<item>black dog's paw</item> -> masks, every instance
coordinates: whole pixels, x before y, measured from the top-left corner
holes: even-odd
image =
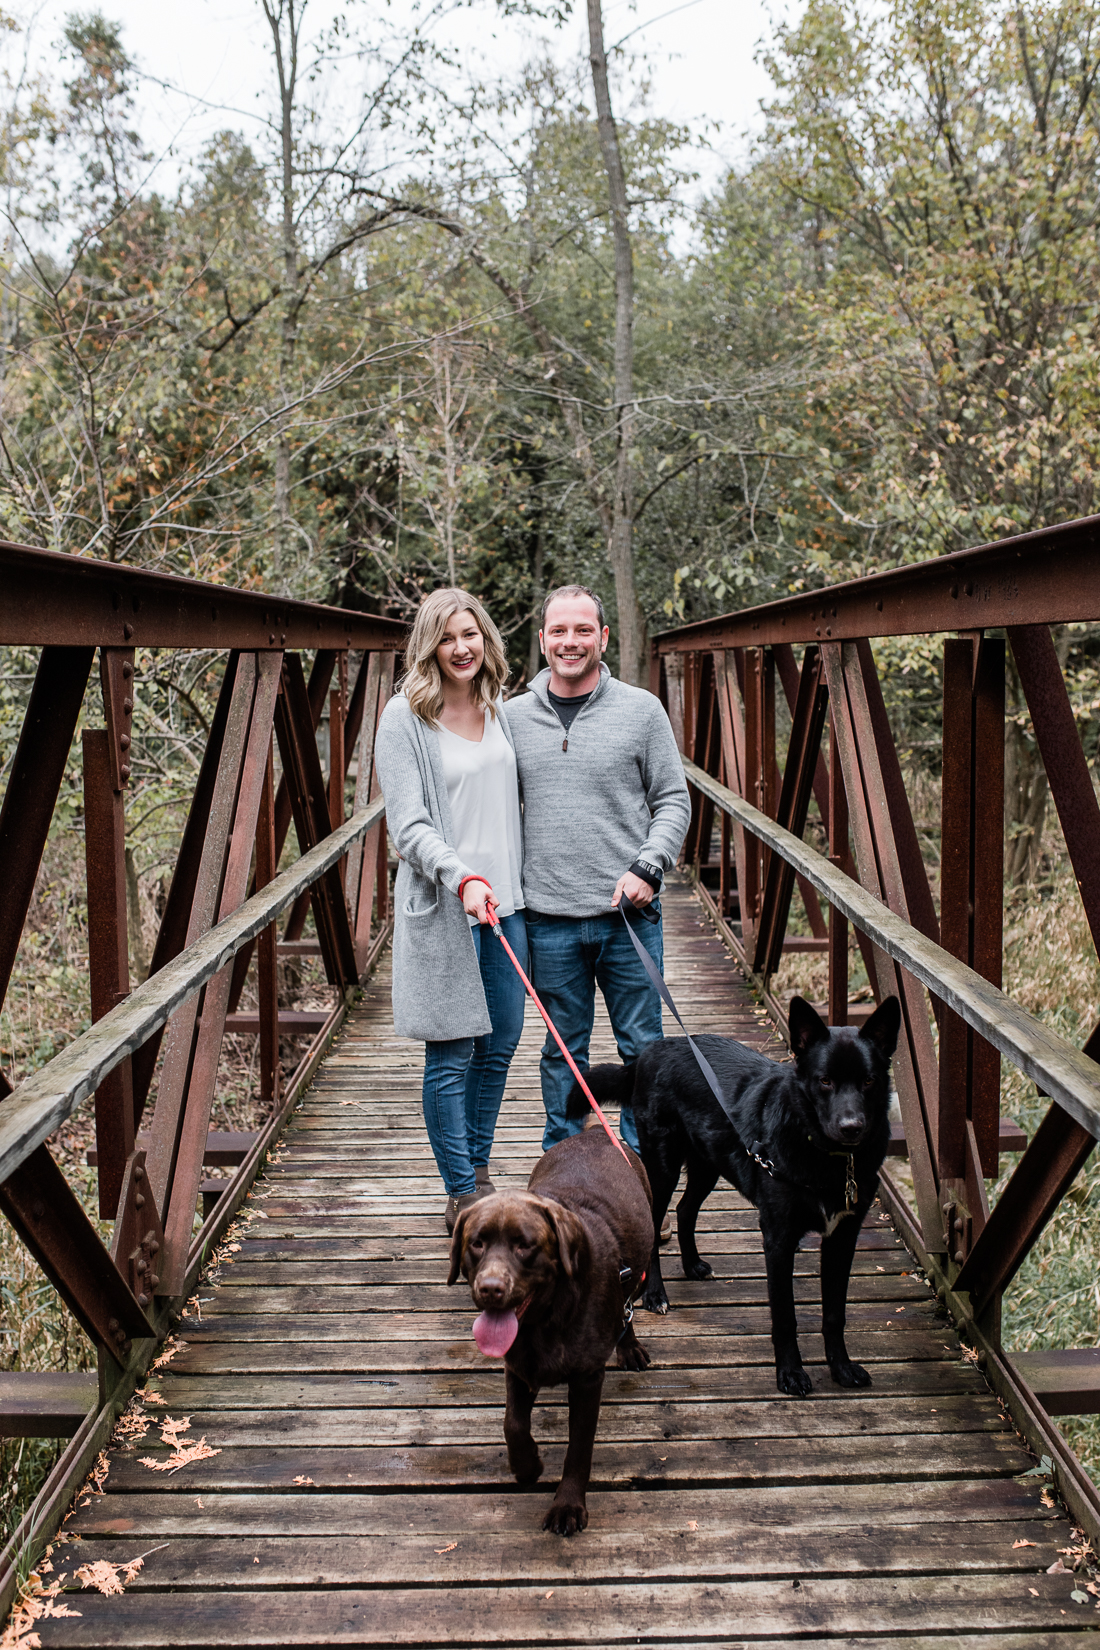
[[[662,1282],[647,1285],[641,1297],[641,1304],[644,1310],[662,1315],[668,1314],[670,1303]]]
[[[652,1361],[650,1356],[642,1345],[635,1338],[631,1341],[620,1343],[616,1350],[616,1361],[618,1367],[634,1371],[642,1371],[648,1368]]]
[[[861,1365],[845,1359],[831,1363],[830,1368],[833,1381],[845,1388],[866,1387],[872,1385],[872,1378],[869,1372]]]
[[[689,1265],[686,1261],[683,1266],[684,1274],[688,1279],[700,1281],[712,1278],[714,1274],[713,1269],[705,1260],[698,1258]]]
[[[568,1537],[585,1529],[588,1523],[588,1512],[583,1499],[572,1500],[568,1499],[559,1501],[556,1497],[542,1521],[543,1529],[555,1534]]]
[[[792,1396],[806,1396],[814,1389],[812,1379],[803,1366],[800,1364],[777,1369],[777,1386],[780,1391]]]

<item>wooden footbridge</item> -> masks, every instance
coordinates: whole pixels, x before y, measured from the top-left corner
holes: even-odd
[[[659,638],[653,682],[671,708],[697,804],[685,867],[666,894],[667,977],[691,1024],[783,1051],[768,982],[784,943],[829,950],[831,1018],[848,1014],[843,922],[863,934],[875,990],[903,989],[908,1017],[896,1075],[913,1184],[890,1176],[862,1235],[851,1287],[849,1348],[874,1374],[868,1392],[834,1389],[821,1359],[816,1257],[807,1243],[795,1275],[802,1341],[816,1389],[804,1402],[776,1394],[760,1241],[753,1211],[729,1190],[714,1193],[699,1224],[714,1280],[669,1282],[674,1311],[638,1323],[654,1367],[608,1375],[585,1533],[567,1542],[540,1531],[541,1516],[564,1453],[565,1407],[549,1392],[535,1411],[546,1479],[520,1491],[505,1470],[502,1372],[475,1351],[465,1287],[447,1290],[442,1198],[419,1116],[421,1048],[395,1038],[390,1019],[382,803],[372,799],[372,730],[392,676],[395,635],[382,622],[80,563],[70,623],[35,628],[35,589],[64,586],[62,558],[0,548],[0,574],[20,596],[0,638],[42,644],[42,664],[0,817],[10,902],[0,928],[0,984],[6,984],[33,884],[44,835],[97,645],[102,657],[104,736],[84,735],[87,821],[100,820],[99,868],[116,863],[132,729],[120,723],[136,647],[182,645],[186,621],[225,629],[186,643],[233,648],[150,979],[124,997],[125,907],[118,884],[90,875],[94,1027],[0,1103],[0,1204],[99,1348],[99,1395],[77,1402],[78,1382],[24,1372],[0,1378],[0,1425],[7,1434],[71,1436],[4,1558],[10,1643],[42,1646],[724,1644],[1033,1646],[1082,1637],[1100,1622],[1085,1544],[1100,1537],[1100,1499],[1050,1417],[1097,1407],[1087,1349],[1022,1359],[999,1344],[999,1295],[1100,1132],[1100,1071],[997,990],[985,877],[992,809],[969,777],[991,752],[989,638],[962,637],[969,665],[946,679],[945,740],[945,848],[967,852],[944,877],[930,933],[863,638],[913,620],[912,591],[887,582],[830,591],[829,648],[800,634],[798,603],[726,621],[727,633]],[[251,1016],[272,1117],[259,1138],[230,1144],[208,1132],[222,1034]],[[275,996],[277,946],[303,949],[308,897],[335,1004],[289,1081],[278,1072],[279,1039],[301,1025]],[[1051,1111],[992,1212],[984,1204],[991,1154],[1023,1144],[988,1106],[990,1050],[1018,1061],[1052,1098]],[[522,1185],[539,1151],[538,1026],[529,1016],[498,1127],[492,1167],[497,1184]],[[1060,586],[1045,611],[1024,575],[1059,549],[1100,612],[1095,538],[1089,525],[1013,551],[1030,636],[1008,640],[1043,663],[1048,623],[1078,614]],[[95,1092],[100,1193],[116,1223],[109,1249],[85,1217],[45,1143],[60,1120]],[[1060,747],[1081,816],[1065,832],[1087,907],[1100,848],[1067,743]],[[773,668],[785,679],[790,644],[807,642],[782,777],[775,757]],[[1031,707],[1041,745],[1062,723],[1050,673]],[[981,567],[981,551],[931,564],[948,593]],[[353,656],[329,703],[328,775],[313,740],[334,670]],[[814,937],[787,939],[787,908],[797,877]],[[802,842],[814,784],[830,854]],[[977,915],[961,939],[951,925],[959,886]],[[235,1175],[207,1183],[202,1166],[237,1155]],[[255,940],[257,1008],[240,1007]],[[292,818],[301,856],[275,874]],[[598,1021],[595,1054],[612,1054],[609,1027]],[[353,816],[343,799],[357,753]],[[160,1067],[147,1051],[168,1025]],[[831,715],[830,761],[818,754]]]

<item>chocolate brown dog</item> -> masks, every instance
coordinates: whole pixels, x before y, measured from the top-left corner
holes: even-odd
[[[627,1318],[626,1303],[642,1283],[653,1240],[650,1187],[640,1160],[627,1148],[628,1162],[602,1128],[596,1126],[559,1143],[544,1154],[530,1176],[527,1193],[502,1192],[489,1195],[462,1212],[453,1233],[449,1284],[464,1272],[481,1313],[473,1329],[482,1352],[505,1359],[506,1373],[505,1435],[510,1469],[520,1483],[536,1481],[544,1467],[531,1432],[531,1414],[540,1387],[569,1383],[569,1442],[561,1481],[542,1527],[565,1536],[587,1527],[586,1499],[605,1368],[613,1349],[619,1366],[641,1371],[651,1362]]]

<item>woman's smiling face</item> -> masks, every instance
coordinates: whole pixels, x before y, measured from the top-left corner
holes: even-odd
[[[461,610],[450,617],[436,651],[436,658],[444,677],[455,683],[472,683],[482,665],[484,657],[484,639],[471,610]]]

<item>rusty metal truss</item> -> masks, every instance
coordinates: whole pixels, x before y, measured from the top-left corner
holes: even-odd
[[[1094,944],[1100,945],[1100,811],[1049,626],[1100,619],[1100,518],[1092,518],[667,631],[652,642],[649,685],[667,705],[694,799],[685,853],[715,921],[781,1022],[784,1012],[770,985],[785,950],[819,950],[828,957],[827,1019],[834,1025],[850,1019],[848,929],[853,926],[876,1001],[893,992],[902,1000],[902,1034],[894,1066],[912,1180],[912,1201],[886,1172],[883,1196],[1021,1426],[1053,1457],[1068,1504],[1091,1529],[1100,1528],[1100,1497],[1049,1417],[1064,1412],[1070,1386],[1077,1412],[1100,1411],[1100,1382],[1089,1383],[1066,1352],[1028,1353],[1025,1376],[1000,1341],[1000,1300],[1100,1137],[1100,1026],[1080,1050],[1044,1026],[1002,991],[1005,686],[1009,652],[1020,680]],[[876,637],[943,634],[941,853],[938,903],[933,896],[870,641]],[[1030,1144],[1000,1111],[1001,1060],[1023,1069],[1052,1104]],[[986,1182],[998,1176],[1001,1151],[1025,1147],[1000,1199],[990,1209]],[[787,753],[781,773],[777,756],[776,677],[789,711]],[[787,935],[795,887],[803,898],[810,936]],[[803,841],[813,798],[824,852]]]
[[[99,1350],[101,1407],[80,1427],[63,1461],[76,1462],[127,1396],[196,1277],[202,1253],[231,1217],[260,1163],[266,1142],[323,1052],[390,930],[385,814],[373,762],[376,725],[391,691],[405,628],[395,621],[0,543],[0,643],[39,648],[37,672],[0,810],[0,854],[6,894],[0,909],[0,1007],[15,967],[43,851],[82,712],[90,1029],[15,1089],[0,1071],[0,1206]],[[220,694],[197,774],[147,980],[131,988],[124,858],[127,792],[143,720],[134,705],[137,648],[212,650],[225,658]],[[225,1137],[209,1130],[225,1030],[259,1037],[258,1085],[269,1119],[258,1135]],[[51,1153],[48,1138],[75,1107],[94,1096],[98,1215],[113,1225],[113,1241],[103,1242]],[[312,949],[300,936],[311,910],[332,1000],[328,1010],[299,1013],[278,999],[277,948]],[[36,1416],[33,1401],[10,1405],[24,1434],[57,1426],[53,1399]],[[291,1080],[280,1078],[280,1034],[312,1037]],[[293,822],[300,856],[282,873],[277,868]],[[251,967],[259,1006],[243,1015],[237,1009]],[[235,1175],[204,1183],[204,1165],[234,1164]],[[324,770],[317,732],[328,704],[328,770]],[[344,797],[354,761],[359,775],[350,819]]]

